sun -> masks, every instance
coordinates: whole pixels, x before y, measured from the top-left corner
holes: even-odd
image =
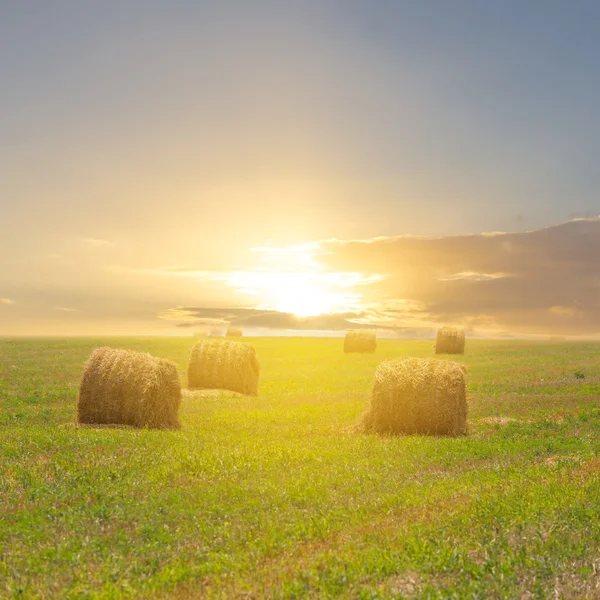
[[[251,249],[259,254],[261,262],[253,268],[228,272],[224,279],[228,286],[234,287],[238,293],[253,296],[253,303],[256,308],[294,314],[298,317],[302,318],[328,314],[361,310],[363,294],[355,288],[381,280],[380,274],[367,276],[354,272],[328,272],[317,260],[317,244],[306,244],[302,246],[290,246],[282,248],[265,247]]]
[[[276,310],[280,312],[291,313],[299,317],[308,317],[328,313],[337,312],[344,309],[349,300],[353,300],[353,295],[336,292],[299,276],[283,277],[281,283],[266,291],[271,298],[269,303]]]
[[[236,287],[238,292],[254,296],[258,301],[257,308],[293,314],[299,317],[308,317],[328,313],[344,311],[355,305],[359,294],[352,293],[348,290],[336,289],[336,281],[327,281],[327,276],[318,274],[294,271],[281,272],[259,271],[238,272],[230,278],[229,285]]]

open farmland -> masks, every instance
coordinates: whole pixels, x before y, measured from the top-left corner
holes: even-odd
[[[374,369],[383,360],[400,356],[432,356],[432,341],[379,340],[375,354],[343,354],[341,339],[249,338],[261,358],[259,397],[245,397],[229,392],[183,392],[180,432],[73,426],[81,367],[95,346],[108,345],[141,350],[176,361],[184,385],[192,338],[69,339],[0,339],[0,598],[35,598],[346,597],[357,598],[600,598],[600,344],[467,341],[465,356],[451,357],[468,365],[468,437],[382,437],[349,431],[367,406]]]

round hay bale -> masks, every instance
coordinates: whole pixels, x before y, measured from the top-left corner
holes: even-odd
[[[226,333],[226,337],[242,337],[243,333],[241,329],[236,327],[230,326],[229,327]]]
[[[436,338],[435,351],[436,354],[464,354],[465,342],[465,334],[464,330],[460,330],[455,327],[446,326],[439,329],[438,330]]]
[[[257,395],[260,367],[258,356],[255,349],[249,343],[207,339],[197,342],[194,346],[191,353],[188,368],[188,387],[200,389],[225,389],[248,395]]]
[[[181,387],[176,365],[168,360],[153,357],[149,354],[122,349],[104,347],[94,350],[84,367],[77,404],[77,421],[81,424],[114,424],[163,429],[180,427],[178,412],[181,401]]]
[[[466,423],[467,411],[465,378],[466,367],[459,363],[434,359],[410,358],[399,358],[381,363],[376,370],[372,390],[370,407],[362,417],[358,427],[359,431],[394,434],[425,434],[457,436],[466,433]]]
[[[376,335],[375,331],[365,330],[347,330],[344,340],[344,352],[347,353],[357,352],[362,353],[370,353],[375,352],[377,346]]]

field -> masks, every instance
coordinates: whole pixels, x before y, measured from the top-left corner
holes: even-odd
[[[252,338],[261,360],[260,396],[252,399],[231,393],[185,393],[181,411],[182,430],[174,432],[73,426],[81,368],[94,346],[114,345],[147,351],[176,361],[183,384],[192,338],[77,339],[58,340],[0,340],[0,598],[192,598],[231,597],[262,598],[600,598],[600,344],[468,341],[463,362],[468,365],[469,436],[459,438],[385,437],[352,433],[349,429],[367,406],[374,369],[381,360],[398,356],[431,356],[433,342],[380,340],[376,354],[343,355],[341,339]]]

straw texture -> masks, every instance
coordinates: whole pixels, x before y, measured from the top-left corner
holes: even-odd
[[[77,421],[83,424],[115,424],[162,429],[171,428],[179,428],[178,412],[181,401],[181,389],[179,377],[175,364],[167,360],[153,357],[149,354],[107,347],[95,349],[85,365],[77,403]]]
[[[247,343],[222,340],[202,340],[195,344],[192,350],[188,367],[188,387],[203,389],[226,389],[248,395],[257,395],[260,370],[260,366],[258,356],[254,347]]]
[[[466,433],[466,423],[467,411],[465,378],[466,366],[455,362],[433,359],[409,358],[399,358],[381,363],[377,368],[372,388],[371,405],[363,415],[358,426],[358,431],[388,434],[425,434],[457,436]]]
[[[357,352],[362,353],[370,353],[375,352],[377,345],[376,338],[376,334],[374,331],[364,330],[348,330],[344,339],[344,352],[347,353]]]
[[[454,327],[445,326],[439,329],[436,336],[435,353],[438,354],[464,354],[465,344],[465,332]]]

